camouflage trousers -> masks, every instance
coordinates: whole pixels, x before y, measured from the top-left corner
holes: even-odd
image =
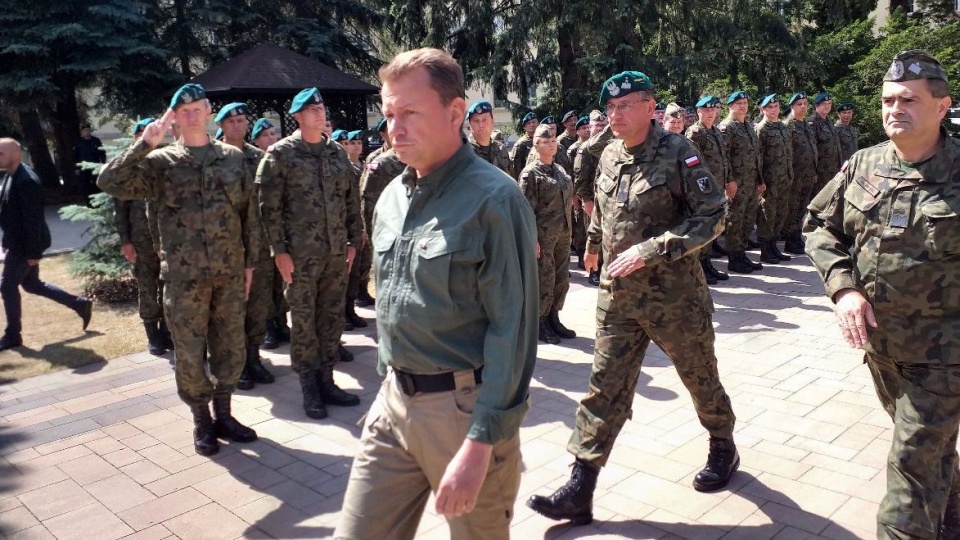
[[[576,415],[576,424],[566,449],[577,458],[601,466],[605,465],[618,435],[626,421],[632,417],[632,404],[643,359],[651,340],[659,346],[672,361],[683,383],[689,392],[701,424],[713,437],[732,438],[735,420],[730,400],[720,381],[714,349],[715,338],[711,315],[705,307],[684,305],[673,314],[652,321],[642,316],[635,295],[626,295],[621,299],[615,298],[606,284],[601,283],[598,302],[595,356],[587,394],[580,402]]]
[[[757,224],[757,239],[762,243],[766,241],[777,240],[786,216],[793,181],[786,176],[772,181],[767,181],[765,195],[761,198]]]
[[[348,274],[344,256],[338,254],[324,258],[312,258],[294,261],[294,270],[291,283],[287,286],[286,297],[290,306],[291,320],[291,340],[290,353],[294,370],[305,368],[331,373],[339,357],[338,348],[344,325],[345,292]]]
[[[780,231],[780,236],[786,238],[792,236],[800,235],[802,227],[802,223],[807,211],[807,206],[811,199],[811,192],[814,188],[817,181],[816,177],[811,175],[805,176],[794,175],[795,180],[791,187],[785,209],[785,214]]]
[[[878,537],[882,540],[937,539],[949,494],[960,492],[960,472],[958,468],[957,442],[960,419],[960,366],[900,363],[890,358],[868,352],[866,358],[880,402],[894,422],[894,431],[887,463],[887,492],[878,510]]]
[[[272,300],[270,318],[281,317],[286,318],[286,314],[290,311],[289,305],[285,297],[286,284],[276,267],[274,261],[272,288]]]
[[[187,405],[200,406],[207,404],[214,394],[232,393],[245,363],[243,328],[245,305],[243,276],[236,277],[165,283],[164,292],[164,305],[167,316],[167,323],[175,345],[175,377],[179,396]]]
[[[266,321],[275,311],[273,295],[274,277],[276,270],[274,259],[270,257],[262,257],[256,265],[248,299],[246,304],[245,327],[247,346],[258,346],[263,343],[266,333]]]
[[[739,181],[736,195],[730,201],[727,216],[727,223],[725,231],[726,248],[733,253],[746,251],[746,241],[756,220],[760,199],[756,179]]]
[[[355,261],[351,268],[346,291],[346,301],[351,304],[357,297],[362,287],[364,288],[368,287],[369,283],[370,272],[372,267],[372,248],[371,243],[368,239],[357,253]]]
[[[584,254],[587,240],[587,228],[589,224],[589,219],[583,209],[581,204],[577,204],[572,210],[572,217],[571,221],[572,233],[572,246],[578,254]]]
[[[134,266],[134,274],[137,280],[139,307],[139,316],[143,322],[152,323],[160,321],[163,317],[163,282],[160,275],[160,260],[151,241],[146,243],[134,243],[137,258]]]
[[[563,306],[569,286],[570,236],[566,230],[558,234],[540,234],[538,239],[540,244],[541,254],[538,260],[538,271],[540,296],[539,309],[539,316],[547,316],[552,309],[561,310]]]

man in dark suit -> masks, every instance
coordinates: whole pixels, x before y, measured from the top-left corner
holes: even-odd
[[[0,351],[22,345],[21,328],[21,301],[19,287],[23,287],[26,292],[48,298],[73,310],[81,317],[84,331],[88,326],[92,313],[92,299],[76,296],[40,280],[39,263],[43,253],[51,244],[51,235],[44,218],[41,183],[33,170],[21,163],[21,150],[18,142],[9,138],[0,138],[0,168],[6,172],[0,177],[0,229],[3,233],[2,244],[5,259],[0,277],[0,291],[8,324],[0,341]]]

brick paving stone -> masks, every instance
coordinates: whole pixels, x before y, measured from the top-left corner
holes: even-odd
[[[119,470],[101,457],[94,455],[79,458],[60,464],[59,468],[78,483],[83,486],[119,474]]]
[[[37,519],[26,507],[20,506],[7,511],[0,514],[0,533],[9,535],[33,527],[39,523]]]
[[[180,538],[195,540],[231,540],[242,535],[250,526],[228,510],[214,502],[163,522],[167,529]]]
[[[134,529],[138,531],[173,518],[209,503],[210,499],[190,487],[181,490],[142,504],[118,513],[117,516]]]
[[[7,536],[8,540],[56,540],[54,536],[41,524],[39,524],[29,528]]]
[[[22,494],[18,497],[24,505],[37,519],[42,521],[68,512],[91,503],[95,502],[94,498],[73,480],[66,480]]]
[[[124,474],[118,474],[111,477],[86,486],[87,492],[114,513],[122,511],[158,498],[130,477]]]
[[[100,540],[112,540],[124,537],[134,532],[131,528],[105,507],[96,502],[57,517],[45,521],[44,525],[60,540],[87,540],[93,538]]]

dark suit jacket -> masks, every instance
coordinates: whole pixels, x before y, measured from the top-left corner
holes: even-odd
[[[0,229],[3,233],[2,246],[11,253],[29,259],[40,259],[43,253],[51,244],[51,237],[49,229],[45,221],[43,207],[43,192],[39,178],[28,166],[21,164],[12,174],[4,173],[0,185]]]

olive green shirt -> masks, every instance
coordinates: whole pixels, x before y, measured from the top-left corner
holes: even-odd
[[[376,205],[373,231],[374,267],[377,295],[378,371],[385,375],[389,367],[409,373],[427,374],[483,368],[481,389],[470,423],[467,438],[491,445],[515,435],[527,410],[528,391],[536,357],[539,297],[536,252],[537,234],[533,212],[512,178],[475,155],[470,145],[464,144],[449,160],[421,179],[409,167],[386,187]]]

